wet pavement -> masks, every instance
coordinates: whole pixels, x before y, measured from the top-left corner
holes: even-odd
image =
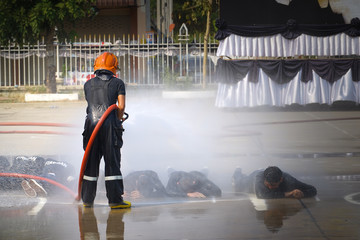
[[[128,92],[127,111],[130,117],[125,124],[124,145],[122,152],[122,170],[124,175],[135,170],[151,169],[157,172],[163,183],[167,182],[167,167],[182,170],[198,170],[207,167],[209,178],[221,187],[223,194],[222,198],[200,200],[194,199],[144,199],[132,201],[133,207],[129,210],[110,210],[103,193],[99,192],[93,209],[84,209],[69,193],[61,191],[47,198],[27,198],[20,190],[0,191],[0,239],[201,239],[360,239],[360,160],[360,130],[359,125],[360,111],[348,109],[344,111],[288,110],[271,109],[251,110],[227,110],[214,108],[214,99],[164,99],[158,94],[146,94],[142,92]],[[50,156],[71,162],[79,169],[83,155],[81,135],[86,103],[80,102],[7,104],[0,104],[0,122],[47,122],[73,124],[65,127],[23,126],[0,126],[0,130],[31,130],[48,131],[43,133],[0,134],[0,156],[33,155]],[[240,166],[245,174],[270,165],[276,165],[304,182],[314,185],[318,191],[318,197],[304,200],[286,199],[260,200],[251,195],[234,193],[231,184],[231,177],[236,167]]]
[[[14,206],[1,206],[1,239],[359,239],[359,222],[358,205],[349,203],[341,197],[334,197],[333,194],[345,194],[346,191],[335,191],[328,195],[324,194],[316,199],[307,199],[299,200],[291,199],[261,200],[249,196],[226,197],[219,199],[184,201],[186,200],[171,200],[163,201],[159,199],[144,203],[135,202],[133,208],[126,210],[112,210],[103,202],[98,202],[93,209],[89,208],[83,208],[79,203],[73,203],[69,200],[61,202],[57,199],[48,198],[27,199],[19,193],[16,198],[1,196],[1,201],[8,200],[17,202]],[[346,184],[335,184],[334,189],[340,188]],[[359,188],[359,184],[350,184],[352,188]]]

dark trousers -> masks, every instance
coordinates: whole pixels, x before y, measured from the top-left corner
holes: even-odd
[[[122,202],[123,188],[123,181],[120,166],[121,156],[120,149],[122,145],[122,131],[121,122],[114,117],[105,120],[94,141],[90,152],[88,161],[85,169],[81,192],[83,203],[93,203],[96,195],[97,182],[97,178],[99,175],[99,167],[101,158],[103,157],[105,162],[105,185],[109,204],[116,204]],[[93,130],[94,125],[90,131],[86,131],[91,133]]]

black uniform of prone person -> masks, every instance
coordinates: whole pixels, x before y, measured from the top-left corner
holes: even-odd
[[[198,171],[192,171],[188,172],[182,171],[175,171],[170,174],[169,179],[166,188],[167,193],[172,197],[187,197],[196,198],[217,197],[221,197],[222,193],[221,189],[214,183],[207,178],[206,175]]]
[[[240,192],[255,193],[258,199],[263,199],[288,198],[295,198],[297,199],[314,197],[317,193],[317,189],[313,186],[302,182],[298,180],[294,177],[287,173],[282,171],[279,167],[275,166],[270,166],[263,170],[259,170],[255,171],[248,176],[242,174],[241,169],[239,168],[235,170],[233,177],[233,182],[234,188],[236,192]]]
[[[102,156],[105,162],[105,185],[109,206],[112,208],[129,208],[131,203],[123,200],[122,196],[124,192],[122,173],[120,169],[121,153],[120,151],[123,144],[122,136],[123,132],[122,122],[125,108],[125,85],[122,80],[114,76],[118,68],[118,61],[115,55],[108,52],[104,52],[95,60],[94,69],[95,77],[87,81],[84,86],[85,98],[88,104],[86,111],[87,115],[86,117],[83,135],[83,146],[85,150],[95,126],[108,108],[112,105],[117,103],[118,107],[117,111],[112,111],[103,123],[93,143],[84,173],[81,194],[82,200],[85,207],[92,207],[96,196],[97,184],[99,173],[99,167]]]

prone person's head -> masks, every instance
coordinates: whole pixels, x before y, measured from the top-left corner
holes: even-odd
[[[199,183],[199,182],[195,177],[190,174],[187,174],[185,178],[185,176],[180,179],[178,183],[183,191],[186,192],[194,192],[198,189]]]
[[[283,180],[283,174],[281,170],[278,167],[274,166],[269,166],[271,167],[266,168],[264,172],[264,185],[270,189],[277,189]]]

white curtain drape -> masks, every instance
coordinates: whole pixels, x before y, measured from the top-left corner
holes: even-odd
[[[356,37],[352,38],[345,34],[341,33],[336,35],[324,37],[319,37],[303,34],[295,39],[291,40],[286,39],[279,34],[271,36],[259,37],[245,37],[232,34],[225,39],[220,41],[217,51],[217,56],[242,57],[291,57],[304,55],[309,56],[325,56],[348,55],[360,55],[360,38]]]
[[[277,106],[282,107],[287,105],[296,104],[304,105],[312,103],[326,104],[330,105],[336,101],[351,101],[359,104],[360,94],[359,83],[352,81],[351,69],[341,78],[332,84],[318,76],[314,71],[313,73],[314,79],[306,83],[301,81],[301,70],[292,81],[286,84],[279,84],[271,80],[260,68],[259,79],[258,83],[250,82],[247,76],[236,84],[231,84],[219,83],[218,88],[215,105],[216,107],[225,108],[253,107],[260,106]]]

